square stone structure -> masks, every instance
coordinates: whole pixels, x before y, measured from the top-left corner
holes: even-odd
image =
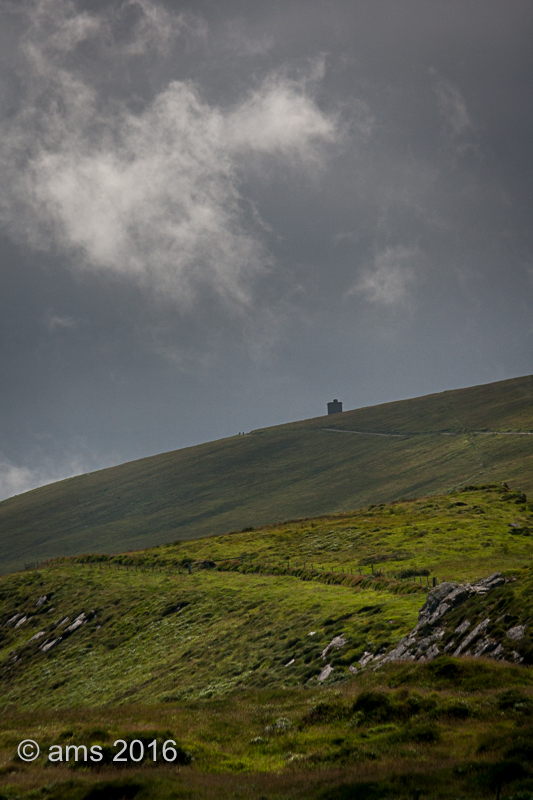
[[[329,415],[342,412],[343,408],[342,407],[342,402],[339,402],[336,398],[331,402],[327,402],[327,411]]]

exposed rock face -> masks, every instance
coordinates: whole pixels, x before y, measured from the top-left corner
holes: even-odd
[[[9,619],[8,619],[4,625],[6,627],[11,626],[9,625],[14,625],[18,619],[24,615],[21,613],[17,613]]]
[[[73,624],[66,628],[65,633],[71,633],[73,632],[87,621],[85,612],[82,612],[76,619]]]
[[[330,676],[334,669],[331,665],[330,666],[329,664],[324,667],[320,673],[317,678],[318,681],[321,682],[325,680]]]
[[[430,591],[425,604],[420,611],[417,625],[395,648],[383,657],[378,655],[371,658],[374,664],[382,664],[393,661],[429,661],[444,652],[454,656],[466,655],[478,657],[483,656],[500,660],[504,658],[505,652],[503,645],[485,635],[491,621],[488,616],[473,627],[469,620],[465,620],[456,627],[449,642],[443,648],[442,640],[446,633],[446,615],[451,611],[474,595],[485,595],[492,590],[504,584],[506,580],[501,573],[496,573],[474,584],[464,584],[444,583]],[[507,637],[517,641],[525,635],[525,626],[518,625],[507,632]],[[513,659],[518,663],[522,660],[521,656],[513,651]]]
[[[526,625],[517,625],[507,631],[507,637],[513,640],[517,641],[523,638],[525,634],[526,629]]]
[[[330,650],[334,649],[339,649],[343,647],[347,642],[345,637],[342,633],[341,635],[334,637],[330,643],[324,648],[321,655],[323,659],[326,657]]]
[[[45,635],[45,631],[41,631],[39,632],[29,639],[28,644],[29,644],[37,640],[43,636]]]
[[[46,643],[40,648],[42,652],[46,653],[47,652],[54,646],[60,642],[62,641],[62,637],[59,637],[55,639]]]
[[[58,644],[77,630],[83,625],[89,621],[96,615],[96,611],[94,609],[89,612],[88,616],[85,612],[81,612],[76,618],[73,623],[66,628],[61,635],[45,642],[39,649],[44,653],[45,653]],[[56,629],[65,624],[69,621],[69,617],[66,617],[59,622],[55,629]]]
[[[370,651],[365,651],[359,661],[360,666],[364,668],[374,657],[372,652]]]

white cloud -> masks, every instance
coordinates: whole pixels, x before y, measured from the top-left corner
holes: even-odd
[[[26,71],[19,77],[24,96],[17,115],[0,123],[0,177],[7,190],[1,202],[0,218],[13,235],[37,248],[55,248],[68,255],[77,266],[111,275],[132,278],[183,305],[190,305],[201,286],[236,305],[248,303],[254,277],[268,268],[271,260],[262,242],[263,234],[239,193],[239,174],[250,152],[299,165],[320,163],[323,145],[337,140],[338,120],[321,111],[304,81],[294,81],[279,73],[272,75],[234,107],[226,109],[206,103],[195,83],[175,79],[136,112],[104,90],[82,57],[74,58],[82,44],[118,62],[168,45],[169,39],[194,26],[181,15],[171,15],[157,2],[130,0],[120,6],[123,17],[130,15],[129,37],[117,38],[115,17],[110,11],[100,14],[78,13],[70,0],[37,0],[23,4],[31,20],[21,47]]]
[[[315,160],[319,154],[315,145],[333,141],[338,137],[338,128],[335,119],[322,114],[310,97],[305,94],[304,88],[300,82],[291,81],[279,74],[270,77],[226,118],[225,122],[227,139],[229,149],[236,152],[249,150],[262,153],[282,155],[291,158],[295,157],[302,160]]]
[[[5,461],[0,461],[0,499],[4,499],[11,496],[22,493],[36,486],[35,479],[32,470],[25,467],[18,467]]]
[[[421,255],[418,247],[407,247],[403,245],[387,247],[376,254],[371,267],[365,270],[356,284],[348,291],[349,295],[357,294],[362,296],[368,303],[379,306],[387,306],[391,307],[405,305],[409,298],[409,290],[416,278],[415,265]]]
[[[43,466],[39,468],[31,468],[24,466],[18,466],[6,459],[0,457],[0,500],[20,494],[41,486],[87,472],[87,466],[75,460],[60,468],[49,466]]]
[[[447,124],[449,131],[453,137],[458,137],[462,135],[472,127],[472,120],[467,108],[465,99],[457,88],[447,81],[441,80],[435,88],[439,111]]]
[[[76,327],[77,323],[72,317],[55,314],[49,309],[43,316],[43,320],[44,324],[50,331],[71,329]]]

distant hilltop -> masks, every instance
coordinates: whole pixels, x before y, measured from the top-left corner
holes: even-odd
[[[327,415],[262,429],[150,457],[50,484],[0,502],[0,574],[53,557],[91,552],[114,553],[224,533],[295,518],[314,517],[404,498],[445,493],[464,485],[507,482],[533,493],[533,375],[343,412],[339,399],[329,403]]]

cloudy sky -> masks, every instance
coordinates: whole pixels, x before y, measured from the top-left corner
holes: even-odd
[[[0,498],[62,477],[268,425],[322,414],[334,396],[350,408],[532,373],[532,162],[533,4],[525,0],[165,0],[0,0]]]

